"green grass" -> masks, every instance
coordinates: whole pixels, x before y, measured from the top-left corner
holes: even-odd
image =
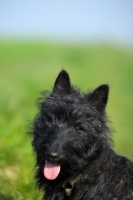
[[[31,146],[31,138],[25,134],[30,120],[32,120],[36,112],[35,101],[40,96],[39,92],[46,89],[51,89],[57,75],[62,68],[65,68],[70,74],[72,83],[79,85],[85,92],[88,88],[92,89],[103,83],[108,83],[110,86],[110,94],[107,109],[108,114],[112,122],[112,126],[116,130],[113,136],[115,143],[114,148],[117,153],[122,154],[133,160],[133,78],[133,49],[104,46],[79,46],[35,43],[0,43],[0,199],[17,200],[40,200],[40,193],[35,188],[35,183],[33,177],[34,155]]]

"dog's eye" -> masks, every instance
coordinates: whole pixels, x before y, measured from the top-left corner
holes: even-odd
[[[83,128],[79,126],[75,126],[75,131],[83,131]]]

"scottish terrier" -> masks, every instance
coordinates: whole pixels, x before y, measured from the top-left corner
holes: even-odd
[[[133,163],[126,158],[115,154],[112,148],[110,136],[111,131],[107,125],[109,121],[106,115],[105,108],[108,100],[109,86],[105,84],[100,86],[93,91],[85,93],[81,92],[77,87],[71,85],[68,73],[63,69],[59,74],[56,80],[52,91],[43,92],[42,99],[41,97],[38,104],[39,110],[38,114],[34,119],[32,132],[33,138],[32,144],[36,155],[36,171],[35,176],[38,188],[43,191],[43,199],[48,200],[126,200],[133,200]]]

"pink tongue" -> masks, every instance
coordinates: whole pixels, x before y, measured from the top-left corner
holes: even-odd
[[[60,165],[58,164],[53,163],[48,161],[48,162],[45,163],[44,170],[44,174],[45,178],[50,179],[48,180],[52,180],[56,179],[60,171]]]

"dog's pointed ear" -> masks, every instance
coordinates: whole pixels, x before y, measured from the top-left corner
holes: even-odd
[[[89,97],[89,101],[90,101],[92,105],[96,107],[96,109],[100,111],[105,109],[108,99],[109,90],[109,86],[105,84],[103,85],[102,85],[95,89],[91,95]]]
[[[65,70],[62,70],[59,74],[57,78],[56,79],[54,86],[53,91],[57,93],[62,93],[60,94],[65,93],[69,93],[71,87],[69,75]]]

